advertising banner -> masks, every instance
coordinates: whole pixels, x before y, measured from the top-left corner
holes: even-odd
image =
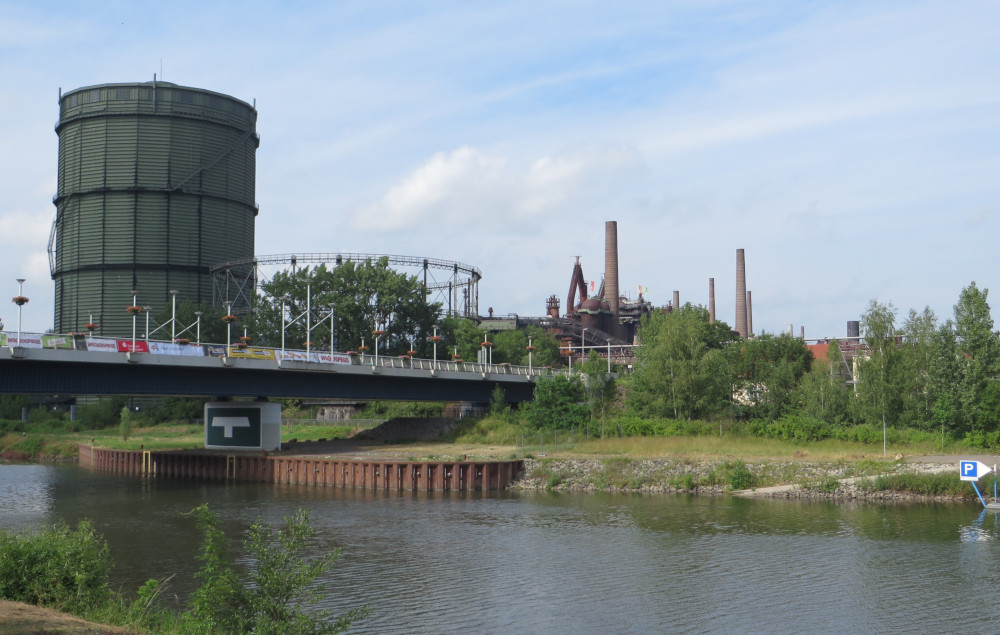
[[[148,347],[150,353],[164,355],[191,356],[196,356],[201,357],[205,356],[205,350],[203,346],[191,344],[181,344],[170,342],[149,342]]]
[[[74,345],[74,338],[70,335],[44,335],[41,337],[42,347],[47,348],[72,349],[76,348]]]
[[[109,338],[89,337],[86,341],[86,348],[88,351],[111,352],[118,352],[117,340]]]
[[[242,348],[232,347],[231,354],[231,358],[270,360],[271,361],[275,360],[275,351],[272,349],[264,348],[248,347]]]
[[[12,347],[33,348],[42,348],[42,334],[21,333],[21,339],[19,343],[18,338],[18,334],[15,332],[6,332],[4,345]]]
[[[117,348],[118,352],[130,352],[149,353],[149,348],[147,342],[138,340],[134,341],[134,350],[133,348],[133,340],[117,340]]]
[[[312,353],[310,360],[313,361],[318,361],[322,363],[343,364],[348,365],[352,364],[352,360],[350,356],[342,353]]]
[[[305,351],[295,351],[289,350],[283,351],[277,350],[274,351],[276,359],[295,361],[307,361],[315,363],[339,364],[350,365],[352,361],[350,356],[342,353],[324,353],[311,351],[308,355]]]

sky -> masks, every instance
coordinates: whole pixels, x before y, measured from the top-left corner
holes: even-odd
[[[261,142],[257,154],[256,254],[359,252],[440,258],[480,268],[480,312],[541,316],[552,293],[565,305],[574,259],[580,255],[585,278],[600,283],[604,265],[604,223],[618,221],[621,291],[634,299],[640,285],[656,307],[669,303],[676,289],[682,302],[708,305],[708,279],[715,278],[717,318],[735,326],[735,250],[744,248],[755,332],[805,331],[807,338],[843,336],[872,300],[894,304],[901,324],[909,310],[930,307],[941,320],[951,317],[961,290],[971,283],[1000,292],[995,242],[1000,230],[1000,37],[1000,3],[985,1],[654,0],[650,2],[530,1],[490,2],[192,2],[0,2],[0,294],[17,295],[17,278],[24,278],[23,330],[51,329],[54,291],[47,255],[56,189],[58,94],[86,85],[159,80],[221,92],[256,104]],[[18,307],[0,303],[0,318],[13,331]]]

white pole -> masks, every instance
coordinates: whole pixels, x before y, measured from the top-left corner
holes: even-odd
[[[306,338],[306,343],[307,361],[310,361],[311,343],[311,283],[307,283],[307,301],[306,324],[307,329]]]
[[[196,319],[196,343],[200,346],[200,337],[201,335],[200,324],[201,317],[204,313],[200,311],[195,311]]]
[[[171,341],[173,342],[176,338],[176,297],[178,292],[175,290],[171,290],[170,292],[172,296],[172,306],[171,329]]]
[[[434,333],[432,341],[433,343],[433,366],[436,370],[437,366],[437,345],[438,341],[437,330],[437,325],[434,328]]]
[[[18,306],[18,346],[21,347],[22,345],[22,310],[23,304],[19,303]],[[23,284],[26,279],[17,279],[19,286],[18,296],[23,298]]]
[[[335,329],[334,316],[334,306],[329,307],[330,315],[330,328],[331,332],[330,339],[330,353],[332,358],[334,351]]]
[[[285,320],[286,304],[286,297],[282,296],[281,315],[282,326],[281,333],[281,349],[282,355],[284,358],[285,348],[285,328],[286,324]]]
[[[533,365],[533,350],[532,337],[529,337],[529,343],[528,347],[529,353],[529,373],[531,373]]]
[[[231,310],[231,302],[227,301],[226,304],[227,316],[226,320],[227,326],[227,358],[231,356],[231,328],[232,322],[230,316],[232,315]]]
[[[137,292],[133,289],[132,314],[132,334],[131,351],[135,352],[136,334],[136,324],[137,316],[135,310],[136,305],[137,307]]]
[[[607,373],[611,375],[611,347],[610,340],[607,340]]]

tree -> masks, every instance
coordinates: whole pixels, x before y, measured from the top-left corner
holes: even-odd
[[[588,415],[584,388],[579,375],[557,374],[540,378],[535,387],[533,400],[523,406],[524,416],[527,423],[535,428],[572,429],[586,422]]]
[[[825,356],[813,363],[809,372],[803,375],[793,394],[793,399],[798,413],[831,424],[843,424],[847,419],[851,394],[846,382],[847,376],[839,343],[835,340],[830,342]]]
[[[899,412],[899,394],[897,388],[896,373],[899,356],[896,342],[895,323],[896,308],[890,303],[882,304],[873,299],[861,319],[861,326],[865,341],[870,351],[870,355],[859,364],[858,395],[866,417],[870,420],[880,420],[883,428],[883,453],[887,453],[887,427],[890,421],[894,421]]]
[[[261,285],[263,293],[257,300],[253,315],[249,321],[259,343],[277,347],[281,345],[283,300],[291,319],[311,311],[310,324],[312,331],[307,337],[305,318],[285,327],[286,347],[303,348],[306,341],[311,341],[313,349],[330,347],[329,307],[334,307],[335,345],[339,350],[356,349],[364,342],[370,349],[374,349],[376,330],[383,332],[378,336],[381,353],[398,355],[410,350],[411,342],[420,356],[429,357],[431,344],[428,340],[440,315],[440,304],[428,302],[425,290],[416,277],[394,271],[389,266],[387,258],[359,262],[349,261],[328,270],[325,263],[311,269],[307,267],[293,272],[279,272],[268,282]]]
[[[786,335],[776,336],[766,333],[749,340],[741,340],[729,346],[738,390],[745,394],[749,403],[750,417],[778,419],[793,401],[793,392],[799,381],[811,368],[813,357],[803,340]]]
[[[988,289],[980,290],[973,281],[968,287],[964,288],[954,309],[956,337],[962,354],[960,358],[961,377],[959,395],[964,418],[970,432],[985,432],[995,428],[997,415],[995,381],[997,376],[1000,353],[1000,341],[993,331],[993,322],[987,301]]]
[[[607,361],[598,354],[592,350],[586,362],[582,364],[582,371],[584,378],[584,384],[590,415],[590,422],[593,423],[596,417],[601,421],[601,437],[605,437],[605,431],[607,416],[616,403],[618,395],[617,382],[613,375],[607,372]],[[619,427],[619,437],[623,432]]]
[[[644,317],[638,334],[644,345],[638,349],[635,370],[629,377],[629,406],[636,414],[687,419],[707,417],[726,411],[731,402],[733,379],[721,349],[725,344],[717,334],[731,331],[723,325],[709,323],[707,310],[689,304],[669,313],[656,312]]]
[[[962,377],[962,363],[953,321],[949,320],[936,329],[932,338],[928,385],[932,397],[931,411],[932,421],[940,427],[943,448],[946,434],[958,432],[963,428],[960,388]]]
[[[932,410],[934,398],[931,386],[931,369],[933,358],[933,342],[937,328],[937,317],[929,307],[925,307],[921,314],[912,309],[903,325],[903,337],[900,349],[900,367],[901,423],[921,429],[927,429],[934,425]]]

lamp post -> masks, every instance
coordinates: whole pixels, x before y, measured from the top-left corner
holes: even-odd
[[[607,341],[607,372],[610,376],[611,372],[611,342],[609,338]]]
[[[137,312],[138,308],[137,303],[137,290],[133,289],[132,292],[132,304],[130,308],[130,311],[132,315],[132,329],[131,352],[135,352],[136,334]]]
[[[437,326],[434,326],[434,330],[433,335],[431,339],[433,344],[433,368],[437,369],[437,345],[441,338],[437,334]]]
[[[290,299],[288,295],[284,295],[281,299],[282,300],[281,311],[282,328],[281,329],[281,349],[283,359],[286,346],[286,336],[285,332],[286,322],[285,318],[286,310],[286,304]]]
[[[330,326],[330,346],[331,362],[335,349],[335,320],[334,322],[335,307],[331,305],[329,308]]]
[[[311,362],[311,329],[312,331],[311,322],[311,280],[307,282],[307,295],[306,318],[306,351],[307,353],[306,360]]]
[[[201,311],[195,311],[196,321],[196,341],[199,346],[200,344],[200,340],[201,332],[200,325],[201,317],[204,313]]]
[[[582,330],[581,343],[581,362],[586,359],[587,354],[586,353],[586,331],[588,330],[585,326]]]
[[[169,290],[172,297],[172,305],[171,328],[171,343],[176,339],[176,297],[179,291],[175,290]]]
[[[144,338],[148,347],[149,335],[150,317],[150,313],[152,309],[152,306],[144,306],[143,309],[146,313],[145,320],[145,336]]]
[[[227,300],[226,305],[226,309],[227,313],[226,317],[227,329],[227,343],[226,352],[227,358],[231,356],[231,329],[232,321],[230,316],[232,316],[231,309],[231,302]]]
[[[529,354],[529,375],[532,371],[533,363],[533,354],[534,348],[532,342],[532,338],[530,335],[528,338],[529,341],[527,349]]]
[[[23,284],[26,279],[18,278],[17,280],[19,287],[18,295],[14,300],[18,307],[18,346],[22,347],[22,307],[28,300],[23,294]]]

